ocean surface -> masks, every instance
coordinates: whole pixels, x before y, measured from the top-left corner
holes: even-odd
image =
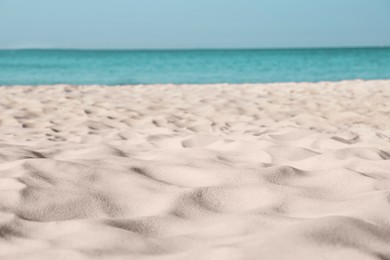
[[[390,48],[349,48],[344,49],[246,50],[211,50],[113,51],[84,51],[62,50],[26,50],[0,51],[0,85],[30,85],[53,84],[100,84],[111,85],[173,83],[178,84],[235,83],[303,82],[334,81],[357,79],[390,79]]]

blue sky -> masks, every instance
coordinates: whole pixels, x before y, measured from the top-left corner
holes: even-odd
[[[164,49],[187,48],[265,48],[371,46],[390,46],[390,0],[109,0],[0,0],[0,49],[17,48],[66,48],[89,49]]]

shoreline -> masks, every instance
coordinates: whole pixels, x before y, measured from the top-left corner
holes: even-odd
[[[313,82],[307,81],[276,82],[260,83],[199,83],[194,84],[190,83],[184,83],[178,84],[174,83],[140,84],[130,84],[116,85],[94,84],[69,84],[65,83],[51,84],[25,85],[17,85],[19,84],[11,85],[0,85],[0,89],[2,87],[62,87],[66,86],[75,87],[122,87],[157,86],[155,87],[162,86],[244,86],[258,86],[267,85],[265,86],[274,85],[308,85],[308,84],[312,85],[317,84],[317,85],[330,84],[353,83],[375,82],[378,83],[390,83],[390,78],[388,79],[350,79],[344,80],[326,81],[317,81]]]

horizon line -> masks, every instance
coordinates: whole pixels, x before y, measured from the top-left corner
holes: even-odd
[[[18,48],[0,48],[0,51],[215,51],[222,50],[220,51],[239,50],[294,50],[329,49],[383,49],[390,48],[390,45],[376,45],[371,46],[336,46],[318,47],[314,46],[310,47],[253,47],[221,48],[204,48],[200,47],[190,48],[127,48],[90,48],[54,48],[48,47]]]

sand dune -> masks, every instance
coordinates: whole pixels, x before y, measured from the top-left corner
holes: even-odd
[[[78,86],[0,87],[0,259],[382,259],[390,258],[390,81],[346,81],[335,83],[297,83],[254,85],[170,85],[106,87],[100,86]]]

